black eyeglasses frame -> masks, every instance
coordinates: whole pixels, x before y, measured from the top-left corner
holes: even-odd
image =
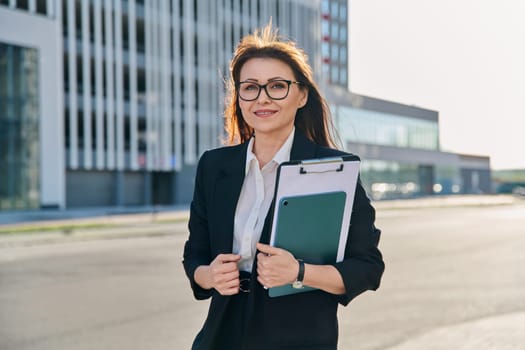
[[[265,84],[259,84],[255,82],[249,81],[244,81],[240,82],[236,85],[238,97],[242,100],[248,102],[254,101],[258,99],[263,89],[268,97],[273,100],[282,100],[286,99],[289,94],[291,84],[300,84],[302,82],[283,79],[277,79],[269,81]],[[276,82],[285,82],[288,88],[286,93],[284,97],[276,98],[272,97],[267,90],[267,86]],[[243,83],[247,83],[255,85],[259,88],[256,96],[252,99],[247,99],[242,97],[240,93],[240,88]]]

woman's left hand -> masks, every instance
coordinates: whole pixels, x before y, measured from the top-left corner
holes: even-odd
[[[291,253],[283,249],[260,243],[257,243],[257,248],[260,252],[257,256],[257,267],[258,281],[266,288],[275,287],[293,283],[297,278],[299,267],[299,263]]]

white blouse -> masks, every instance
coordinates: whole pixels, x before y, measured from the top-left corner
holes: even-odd
[[[261,170],[258,161],[253,151],[254,138],[252,137],[248,145],[246,160],[245,177],[240,194],[235,213],[234,228],[233,253],[241,255],[241,259],[238,264],[239,270],[251,272],[256,252],[256,244],[259,240],[264,226],[264,222],[269,210],[274,192],[277,171],[278,165],[290,159],[290,154],[293,142],[295,127],[285,142],[271,160]]]

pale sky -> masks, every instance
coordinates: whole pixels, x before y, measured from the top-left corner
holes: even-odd
[[[492,169],[525,169],[525,0],[350,0],[350,87],[353,92],[439,111],[441,150],[450,152],[490,156]]]

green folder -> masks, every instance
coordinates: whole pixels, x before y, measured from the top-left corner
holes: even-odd
[[[280,199],[276,213],[276,226],[274,240],[274,246],[288,250],[298,259],[302,259],[305,263],[318,264],[331,264],[336,263],[346,198],[346,193],[342,191],[301,195],[284,197]],[[269,288],[269,297],[274,297],[316,290],[310,287],[305,287],[301,289],[294,289],[291,285]]]

